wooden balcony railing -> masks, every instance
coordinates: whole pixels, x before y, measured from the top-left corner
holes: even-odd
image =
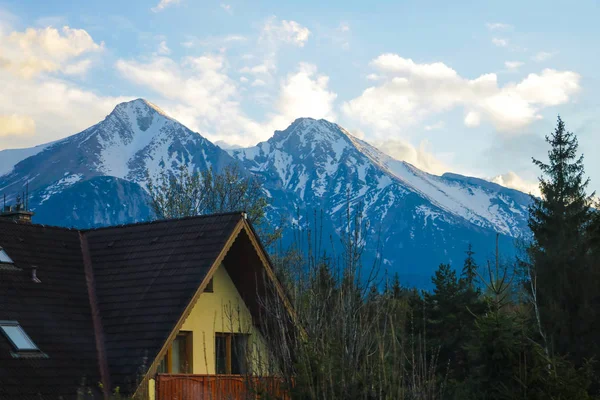
[[[268,400],[290,400],[289,393],[283,380],[276,377],[252,377],[240,375],[204,375],[182,374],[158,374],[156,380],[156,400]]]

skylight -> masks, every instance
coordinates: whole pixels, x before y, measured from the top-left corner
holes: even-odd
[[[17,351],[34,351],[38,350],[38,348],[21,327],[18,322],[14,321],[0,321],[0,330],[6,336]]]
[[[0,247],[0,263],[11,264],[15,263],[13,261],[3,249],[4,248]]]

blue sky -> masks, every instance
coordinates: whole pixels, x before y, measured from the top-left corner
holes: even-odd
[[[74,134],[101,120],[118,102],[143,96],[210,140],[248,146],[269,138],[275,129],[283,129],[298,116],[330,119],[395,157],[412,163],[426,171],[438,174],[449,171],[487,178],[524,190],[532,190],[538,171],[531,165],[531,157],[545,157],[544,135],[552,130],[559,113],[580,139],[593,189],[600,189],[600,159],[596,157],[600,142],[597,132],[600,84],[596,76],[600,61],[597,50],[599,6],[596,1],[496,1],[462,2],[416,1],[241,2],[237,1],[148,0],[85,2],[0,0],[0,133],[0,149],[31,146]]]

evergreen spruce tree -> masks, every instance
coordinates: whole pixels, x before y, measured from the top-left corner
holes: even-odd
[[[448,365],[449,369],[447,378],[449,382],[448,390],[450,394],[455,391],[460,382],[465,380],[469,370],[467,359],[466,345],[472,333],[474,327],[475,315],[484,311],[483,303],[479,298],[479,291],[475,289],[474,278],[477,267],[472,257],[474,253],[470,248],[463,270],[463,276],[459,279],[455,271],[448,264],[441,264],[432,279],[434,286],[433,293],[425,293],[426,313],[429,339],[434,351],[439,351],[439,365]]]
[[[554,350],[565,354],[569,353],[577,359],[584,354],[579,335],[585,332],[587,323],[586,304],[590,297],[592,279],[587,259],[589,247],[586,232],[589,224],[591,197],[585,193],[589,181],[584,174],[583,156],[578,156],[578,143],[576,135],[566,130],[564,123],[559,116],[556,130],[545,138],[551,147],[548,153],[549,159],[548,163],[533,158],[534,164],[540,168],[542,175],[539,179],[541,198],[534,198],[530,209],[529,226],[533,234],[533,243],[529,250],[538,290],[538,298],[541,315],[542,325],[553,344]]]
[[[475,291],[475,280],[477,273],[477,269],[478,267],[473,257],[475,253],[472,249],[472,245],[470,243],[466,252],[467,256],[464,263],[461,275],[461,279],[465,286],[471,290]]]
[[[393,282],[391,288],[391,294],[392,298],[398,299],[402,297],[403,291],[402,286],[401,286],[398,272],[397,271],[394,275]]]

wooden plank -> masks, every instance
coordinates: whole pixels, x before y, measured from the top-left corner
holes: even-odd
[[[157,383],[157,400],[193,400],[234,399],[246,400],[251,398],[259,400],[261,396],[257,393],[268,393],[270,398],[289,400],[289,394],[282,389],[282,379],[277,377],[247,377],[240,375],[205,375],[171,374],[159,374],[156,379]]]

